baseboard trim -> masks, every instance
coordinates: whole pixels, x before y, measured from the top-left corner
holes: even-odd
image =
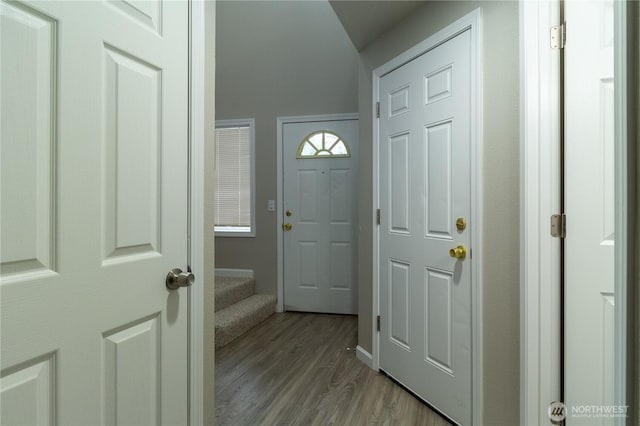
[[[357,359],[366,364],[369,368],[374,369],[373,364],[373,358],[371,354],[360,346],[358,345],[356,348],[356,355]]]
[[[254,271],[246,269],[235,269],[219,268],[215,268],[215,275],[222,277],[233,277],[250,278],[254,278]]]

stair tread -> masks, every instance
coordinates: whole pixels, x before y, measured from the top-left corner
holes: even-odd
[[[216,285],[219,285],[223,287],[241,283],[254,280],[254,278],[244,277],[221,276],[216,275],[215,277],[216,283]]]
[[[258,308],[273,303],[275,308],[276,297],[272,295],[255,294],[238,302],[228,307],[216,312],[216,328],[236,319],[240,318]]]

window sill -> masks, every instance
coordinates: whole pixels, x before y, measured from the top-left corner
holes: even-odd
[[[255,237],[255,230],[251,229],[248,227],[215,227],[215,238],[222,237],[229,237],[238,238]]]

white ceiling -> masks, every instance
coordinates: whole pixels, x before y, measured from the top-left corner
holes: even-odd
[[[328,0],[357,50],[361,51],[371,42],[390,29],[405,18],[415,10],[424,4],[424,1],[414,0],[410,1],[400,0],[375,0],[371,1],[347,0]]]

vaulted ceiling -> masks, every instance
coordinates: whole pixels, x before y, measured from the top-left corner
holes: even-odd
[[[397,0],[358,1],[346,0],[328,0],[357,50],[362,51],[371,42],[400,22],[418,8],[424,4],[424,1],[415,0],[411,1]]]

